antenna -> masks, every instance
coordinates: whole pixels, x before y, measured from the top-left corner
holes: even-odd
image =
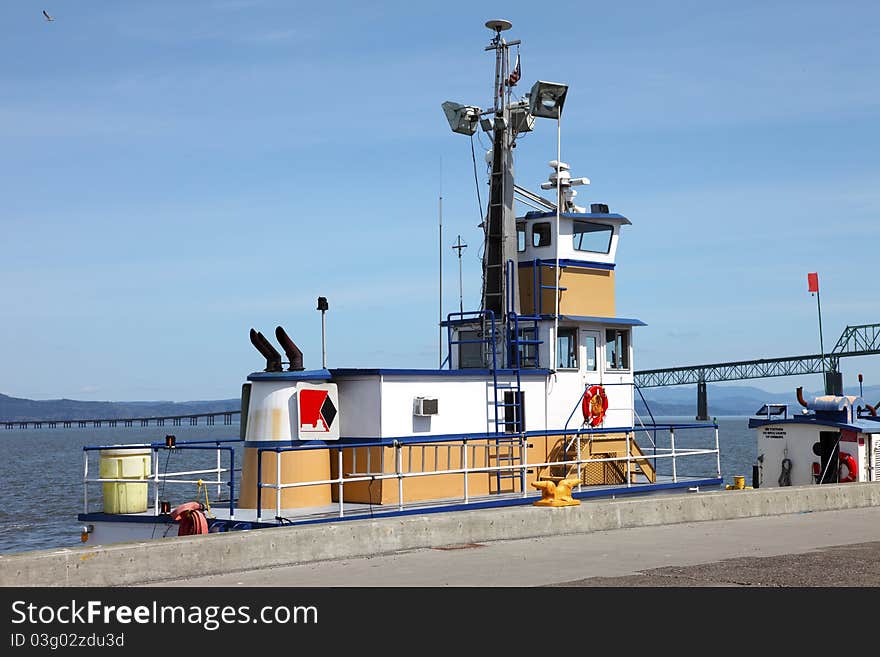
[[[456,244],[452,248],[458,251],[459,271],[459,283],[460,293],[459,297],[460,303],[460,313],[463,314],[463,294],[462,271],[462,250],[468,246],[467,244],[461,242],[461,236],[458,234]]]
[[[439,368],[442,369],[444,357],[443,356],[443,259],[442,255],[443,249],[443,244],[442,205],[443,201],[442,192],[442,155],[440,161],[439,191],[438,206],[438,212],[439,234],[438,240],[439,262],[439,311],[438,334],[438,352]]]

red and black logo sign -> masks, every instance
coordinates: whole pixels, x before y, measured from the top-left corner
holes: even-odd
[[[311,389],[303,389],[298,392],[299,397],[300,431],[317,432],[329,432],[338,411],[329,395],[329,390]]]

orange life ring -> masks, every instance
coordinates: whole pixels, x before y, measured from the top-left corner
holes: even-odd
[[[848,472],[846,477],[839,477],[838,480],[841,483],[853,482],[856,481],[858,473],[858,467],[855,459],[851,454],[841,451],[839,453],[839,460],[840,464],[846,467]]]
[[[178,536],[208,534],[208,524],[207,519],[202,510],[203,508],[199,502],[188,502],[178,506],[170,512],[171,519],[179,522]]]
[[[585,423],[589,423],[593,427],[598,426],[603,420],[608,407],[608,401],[607,396],[603,387],[599,385],[593,385],[587,389],[582,399],[582,408]]]

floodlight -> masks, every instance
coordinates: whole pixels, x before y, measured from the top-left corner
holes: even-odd
[[[532,116],[546,118],[559,118],[562,108],[564,104],[568,86],[564,84],[542,81],[538,80],[532,87],[529,94],[529,111]]]
[[[489,133],[493,131],[493,125],[491,120],[487,118],[480,119],[480,125],[483,131]]]
[[[534,129],[535,118],[529,113],[527,101],[521,101],[510,105],[510,117],[512,129],[514,133],[518,134],[531,131]]]
[[[465,106],[451,101],[447,101],[442,104],[443,110],[453,132],[470,136],[475,133],[478,123],[480,115],[480,108],[472,106]]]

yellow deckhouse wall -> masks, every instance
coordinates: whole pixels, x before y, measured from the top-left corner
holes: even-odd
[[[330,478],[330,449],[325,449],[280,452],[281,482],[285,484],[301,482],[326,480]],[[328,505],[331,501],[330,484],[315,485],[289,488],[281,490],[281,508],[296,508]],[[254,510],[257,506],[257,448],[245,448],[240,489],[239,507]],[[277,465],[275,452],[266,451],[262,452],[262,483],[276,484]],[[276,508],[276,489],[264,488],[261,495],[261,508]]]
[[[560,270],[559,313],[565,315],[604,317],[612,317],[616,316],[614,277],[614,270],[594,268],[582,266],[566,266]],[[535,270],[532,264],[519,268],[519,281],[521,313],[526,315],[537,314],[553,314],[555,309],[554,289],[539,289],[541,298],[538,308],[535,304],[534,283]],[[551,286],[555,285],[555,267],[546,265],[539,267],[540,285]]]
[[[577,444],[572,436],[537,436],[528,439],[528,462],[536,465],[527,469],[526,480],[527,492],[534,493],[533,482],[567,478],[577,475],[577,467],[573,465],[551,466],[536,466],[549,461],[576,460]],[[400,470],[403,474],[462,468],[462,449],[460,443],[405,446],[401,451]],[[402,486],[404,503],[462,498],[464,494],[464,474],[430,474],[426,476],[405,477]],[[396,473],[395,450],[390,447],[365,447],[343,450],[343,468],[346,474],[365,475],[368,471],[376,475]],[[392,505],[399,503],[397,478],[343,484],[343,497],[348,502]],[[627,456],[627,435],[618,433],[581,436],[580,458],[619,458]],[[513,450],[514,462],[520,463],[520,446],[495,445],[493,440],[469,441],[467,457],[469,467],[491,467],[504,464],[508,448]],[[581,468],[581,480],[584,485],[612,485],[625,483],[624,462],[584,464]],[[497,493],[521,492],[519,479],[502,479],[500,490],[495,472],[468,474],[468,496],[476,497]],[[655,474],[648,459],[641,459],[631,464],[630,473],[645,475],[650,482],[655,481]],[[336,450],[331,450],[331,475],[334,479],[338,474]],[[630,456],[642,456],[642,452],[631,437],[629,444]],[[333,500],[338,502],[338,487],[333,485]]]

